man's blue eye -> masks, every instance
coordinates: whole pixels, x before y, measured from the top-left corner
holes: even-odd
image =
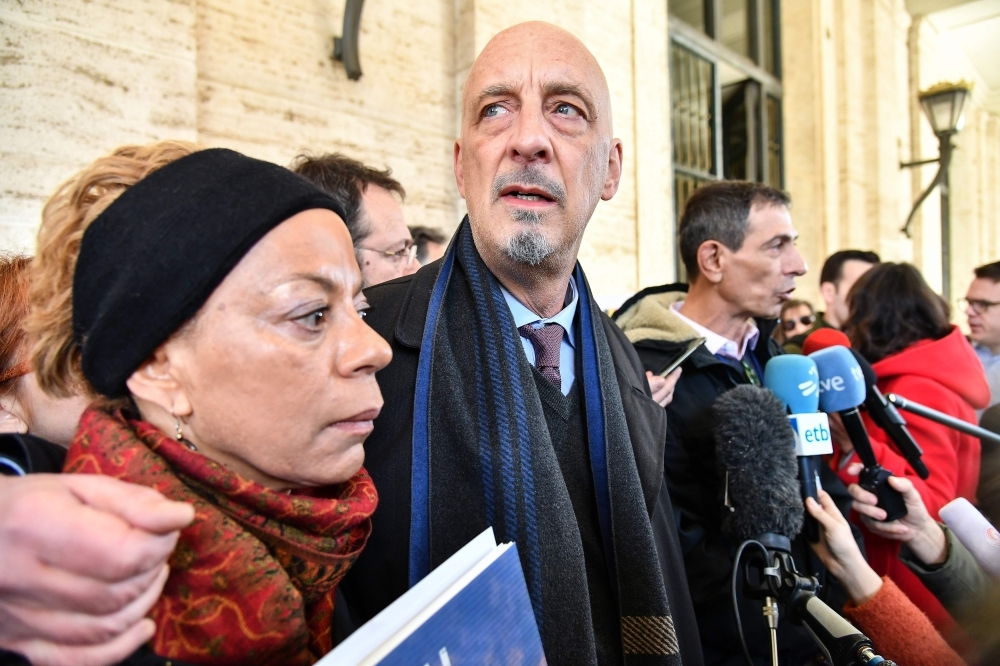
[[[483,114],[486,117],[494,117],[498,115],[503,110],[501,106],[497,104],[492,104],[485,108]]]
[[[577,109],[569,104],[563,103],[556,106],[556,113],[563,115],[578,115]]]

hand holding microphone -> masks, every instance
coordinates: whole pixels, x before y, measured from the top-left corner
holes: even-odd
[[[884,511],[876,506],[877,497],[853,483],[848,489],[854,500],[853,507],[861,516],[869,530],[884,537],[905,543],[916,558],[925,565],[938,565],[944,563],[948,555],[948,542],[943,530],[928,512],[919,493],[908,478],[892,476],[888,482],[902,494],[907,508],[907,515],[898,521],[883,522]],[[1000,581],[1000,533],[967,499],[959,497],[945,505],[939,512],[940,518],[951,530],[963,547],[969,551],[981,569],[995,580]]]
[[[885,510],[878,506],[878,499],[876,495],[857,484],[851,484],[848,489],[854,500],[852,507],[861,517],[862,521],[870,531],[882,537],[907,543],[914,555],[925,564],[933,565],[942,563],[947,555],[947,543],[943,532],[940,527],[929,514],[919,494],[910,480],[902,477],[890,476],[887,484],[900,493],[906,508],[906,514],[897,520],[887,521]]]
[[[822,527],[822,539],[810,545],[826,568],[843,586],[852,601],[857,605],[861,605],[873,598],[880,591],[882,584],[881,577],[874,571],[865,559],[855,539],[849,523],[840,512],[833,500],[825,491],[821,491],[819,501],[806,499],[806,508],[811,517]]]
[[[823,412],[839,414],[853,446],[864,466],[859,478],[860,486],[879,497],[877,506],[884,510],[889,521],[898,519],[906,515],[906,505],[900,493],[888,484],[891,472],[879,466],[857,407],[865,401],[866,393],[863,373],[857,361],[850,351],[844,347],[834,346],[813,353],[809,357],[816,363],[819,374],[819,406]]]

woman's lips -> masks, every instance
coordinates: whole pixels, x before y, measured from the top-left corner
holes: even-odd
[[[380,408],[373,408],[339,421],[334,422],[329,426],[350,434],[365,435],[369,434],[373,429],[373,422],[380,412]]]

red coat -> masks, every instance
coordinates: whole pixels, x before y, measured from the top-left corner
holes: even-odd
[[[923,340],[874,364],[873,368],[878,377],[878,386],[884,394],[895,393],[928,407],[974,424],[977,420],[975,411],[988,405],[990,393],[983,368],[973,349],[956,326],[950,334],[936,341]],[[957,497],[964,497],[975,503],[980,464],[980,440],[911,413],[903,412],[909,430],[923,450],[923,460],[930,472],[928,480],[919,478],[885,433],[864,414],[865,423],[878,462],[895,475],[908,477],[918,490],[932,517],[937,519],[940,508]],[[900,542],[884,539],[862,528],[868,559],[873,569],[881,575],[889,576],[932,621],[940,629],[948,629],[953,622],[944,608],[908,568],[897,558]],[[846,474],[846,462],[857,460],[853,453],[850,461],[841,461],[839,476],[847,484],[857,482],[857,477]]]

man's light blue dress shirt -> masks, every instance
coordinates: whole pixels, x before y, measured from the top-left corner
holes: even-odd
[[[547,324],[552,323],[561,325],[564,330],[560,352],[560,368],[561,390],[564,395],[568,394],[575,378],[575,339],[573,325],[579,298],[575,283],[570,279],[571,302],[553,317],[543,319],[526,307],[501,285],[501,289],[512,315],[516,328],[531,323],[535,329]],[[533,345],[527,338],[519,336],[529,363],[534,367],[536,355]]]

